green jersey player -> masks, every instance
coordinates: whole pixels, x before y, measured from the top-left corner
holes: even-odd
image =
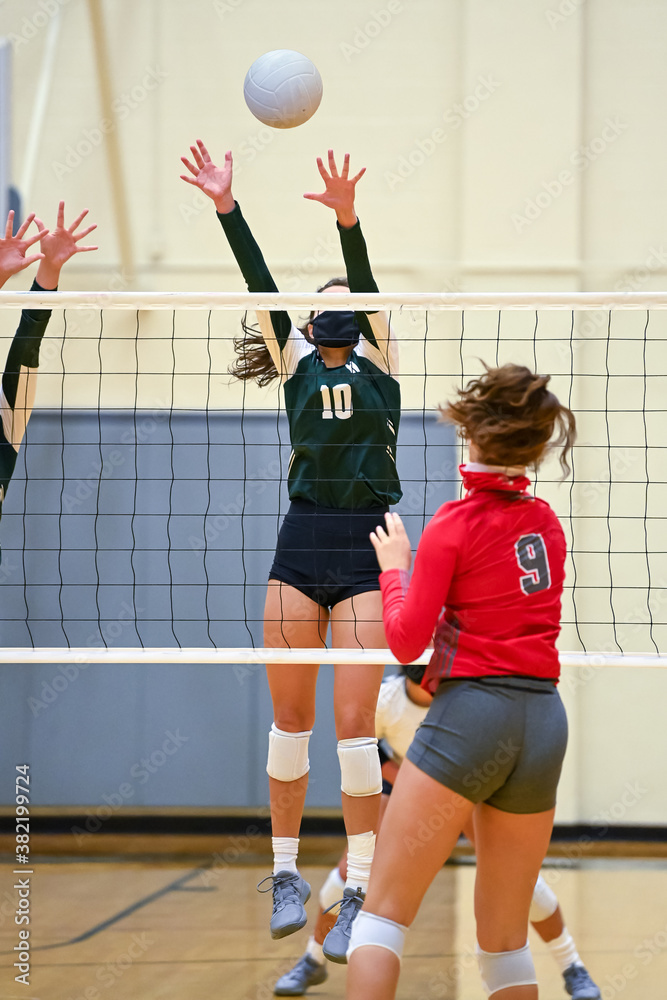
[[[24,309],[8,353],[0,391],[0,404],[2,419],[0,425],[0,514],[34,402],[41,342],[51,315],[50,310]],[[94,246],[80,248],[76,243],[95,229],[95,224],[77,234],[76,230],[88,212],[84,210],[69,228],[64,227],[64,202],[60,202],[55,230],[48,231],[41,221],[31,214],[13,236],[13,212],[9,212],[4,239],[0,239],[0,288],[11,275],[40,260],[36,278],[30,291],[56,291],[62,266],[74,253],[98,249]],[[39,240],[42,252],[26,257],[26,250]],[[33,219],[39,229],[36,235],[26,239],[25,235]]]
[[[261,385],[277,377],[283,382],[293,450],[288,475],[291,505],[281,528],[266,599],[264,640],[267,647],[321,647],[329,624],[333,647],[385,647],[376,559],[369,541],[369,533],[401,494],[395,460],[400,408],[396,344],[386,314],[316,309],[300,330],[285,312],[258,312],[259,335],[247,334],[236,346],[240,356],[232,370],[240,378],[255,378]],[[311,889],[297,871],[298,838],[309,770],[308,743],[315,718],[316,665],[268,665],[267,670],[274,711],[268,759],[275,870],[268,880],[273,893],[272,937],[284,937],[306,923],[304,906]],[[348,665],[335,667],[334,702],[344,817],[348,836],[348,876],[339,919],[325,941],[324,952],[333,961],[344,962],[351,923],[363,902],[374,848],[382,782],[373,722],[383,667]],[[181,177],[210,197],[250,292],[274,292],[278,289],[232,194],[232,153],[227,151],[222,167],[214,165],[202,141],[191,147],[192,159],[182,158],[188,172]],[[347,276],[322,286],[332,292],[377,292],[355,208],[355,187],[365,170],[350,177],[348,153],[339,172],[331,149],[327,169],[318,157],[317,165],[326,190],[304,196],[335,210]]]

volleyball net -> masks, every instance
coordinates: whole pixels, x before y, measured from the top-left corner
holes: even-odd
[[[563,482],[555,456],[543,462],[534,489],[552,505],[565,529],[569,550],[560,645],[564,662],[664,666],[667,653],[667,495],[664,386],[667,373],[667,296],[660,293],[379,294],[0,293],[0,361],[3,365],[22,308],[54,308],[41,350],[37,398],[4,505],[1,525],[0,610],[4,662],[65,662],[68,658],[116,662],[244,662],[393,662],[385,650],[265,650],[262,646],[263,597],[281,520],[289,504],[286,485],[291,445],[279,381],[263,389],[228,374],[244,314],[254,323],[254,308],[287,309],[299,324],[311,309],[387,310],[399,346],[402,411],[396,458],[404,496],[398,506],[414,547],[426,521],[443,502],[461,495],[458,465],[464,455],[450,427],[438,421],[438,406],[487,365],[517,362],[552,376],[551,388],[576,414],[578,430],[570,477]]]

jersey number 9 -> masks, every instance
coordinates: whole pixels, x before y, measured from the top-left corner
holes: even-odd
[[[525,595],[530,595],[548,589],[551,584],[550,572],[546,548],[543,537],[539,534],[528,534],[520,537],[515,544],[515,551],[518,565],[527,574],[520,577],[520,586]]]

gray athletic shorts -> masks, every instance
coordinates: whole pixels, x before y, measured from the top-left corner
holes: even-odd
[[[511,813],[535,813],[553,809],[567,740],[567,721],[565,711],[556,687],[552,682],[515,676],[505,678],[451,679],[441,682],[426,717],[418,729],[406,756],[418,768],[453,791],[475,803],[482,802]]]

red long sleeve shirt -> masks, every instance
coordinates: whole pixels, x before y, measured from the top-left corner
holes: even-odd
[[[428,524],[419,543],[411,579],[405,570],[387,570],[380,575],[387,640],[393,653],[403,664],[414,661],[434,637],[434,652],[424,676],[423,686],[433,694],[442,678],[495,675],[520,675],[558,679],[560,665],[555,643],[559,632],[566,545],[560,522],[547,503],[526,493],[526,477],[512,479],[486,471],[468,471],[464,465],[461,469],[467,493],[464,499],[444,504]]]

